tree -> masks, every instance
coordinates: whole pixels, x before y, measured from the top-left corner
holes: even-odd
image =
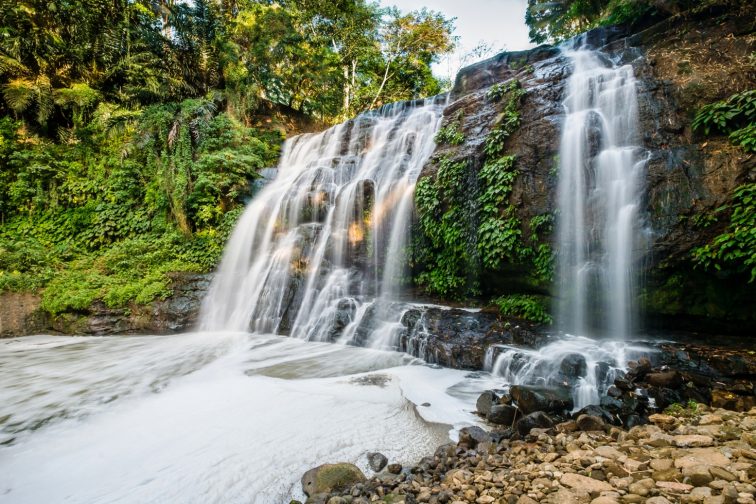
[[[395,8],[391,8],[387,15],[389,19],[384,24],[381,30],[382,47],[385,65],[382,77],[369,108],[374,108],[390,79],[401,76],[406,83],[408,77],[418,77],[421,83],[431,76],[429,69],[431,63],[438,60],[439,55],[452,51],[456,42],[453,36],[453,20],[448,20],[440,13],[424,9],[403,15]],[[425,87],[416,82],[413,86],[415,90]]]

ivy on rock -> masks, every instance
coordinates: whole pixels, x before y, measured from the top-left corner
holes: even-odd
[[[477,169],[474,162],[459,158],[458,150],[453,147],[465,143],[461,127],[465,119],[459,111],[440,131],[436,138],[438,143],[448,146],[433,162],[438,168],[435,175],[424,177],[418,182],[415,198],[419,219],[413,250],[416,284],[430,294],[450,298],[476,297],[482,293],[481,279],[488,275],[494,275],[513,267],[526,271],[531,284],[542,285],[550,283],[552,275],[552,252],[548,240],[553,218],[550,213],[533,217],[525,228],[510,197],[519,173],[516,156],[506,152],[506,142],[520,126],[521,120],[519,109],[526,92],[516,78],[490,87],[485,98],[500,110],[483,144],[481,156],[483,165]],[[535,310],[525,310],[515,315],[541,322],[550,321],[544,308],[539,316]]]

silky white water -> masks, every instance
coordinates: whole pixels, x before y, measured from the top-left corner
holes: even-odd
[[[646,346],[618,341],[604,341],[583,337],[566,336],[537,349],[529,349],[503,345],[491,347],[488,351],[486,369],[497,376],[501,376],[507,385],[533,385],[551,387],[564,386],[564,382],[570,383],[573,403],[573,411],[578,411],[588,405],[600,403],[600,397],[614,381],[627,367],[627,362],[649,354],[653,351]],[[575,373],[577,367],[580,371]]]
[[[625,339],[633,332],[635,319],[636,265],[644,249],[640,210],[641,186],[645,163],[639,148],[637,90],[632,65],[615,65],[599,51],[584,49],[566,51],[574,69],[568,81],[563,105],[566,113],[560,142],[558,196],[558,309],[557,320],[559,328],[563,333]]]
[[[90,337],[30,337],[0,342],[0,500],[9,503],[240,503],[271,504],[302,496],[299,480],[306,470],[326,462],[352,461],[368,473],[365,452],[379,450],[391,459],[407,465],[430,453],[447,439],[450,426],[475,423],[472,411],[476,392],[487,385],[466,378],[464,372],[425,366],[405,354],[272,336],[237,333],[200,333],[170,336]]]
[[[385,346],[387,336],[399,321],[402,312],[394,310],[391,303],[400,293],[407,262],[404,256],[408,241],[413,209],[414,186],[421,169],[435,148],[434,136],[441,120],[445,100],[439,97],[416,103],[398,103],[370,112],[320,133],[295,137],[285,143],[276,177],[260,191],[247,207],[226,247],[223,259],[202,309],[201,324],[203,330],[225,330],[283,334],[312,341],[345,341],[341,333],[352,334],[368,312],[373,326],[386,325],[373,341],[362,341],[363,345]]]

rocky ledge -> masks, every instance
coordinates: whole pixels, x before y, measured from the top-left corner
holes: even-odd
[[[317,475],[310,471],[304,481],[309,504],[427,503],[436,504],[531,504],[535,503],[570,504],[586,503],[597,504],[626,503],[669,504],[673,503],[742,504],[754,503],[756,472],[756,408],[740,413],[698,405],[671,413],[650,415],[651,424],[624,429],[606,424],[597,419],[591,422],[570,420],[550,427],[533,427],[524,436],[510,430],[489,433],[478,427],[463,428],[458,443],[440,446],[433,456],[425,457],[416,466],[404,468],[392,463],[369,479],[350,468],[351,478],[320,478],[321,487],[311,485]],[[336,466],[321,466],[330,472]],[[348,471],[341,467],[339,476]],[[380,471],[384,464],[373,468]]]

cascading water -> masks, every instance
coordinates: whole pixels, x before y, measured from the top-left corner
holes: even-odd
[[[564,105],[566,113],[559,153],[558,223],[559,329],[566,333],[580,335],[600,335],[623,340],[632,333],[634,321],[635,265],[643,248],[639,209],[641,196],[640,188],[645,162],[639,154],[637,125],[638,117],[636,82],[631,65],[615,66],[600,52],[582,48],[565,52],[573,64],[573,72],[568,82]]]
[[[575,410],[599,402],[601,396],[626,366],[628,360],[648,353],[648,348],[627,346],[623,341],[632,334],[634,322],[635,268],[644,248],[640,213],[641,185],[645,162],[638,146],[638,109],[635,77],[631,65],[616,66],[602,53],[582,46],[583,40],[577,40],[578,48],[564,51],[574,70],[568,80],[563,105],[566,111],[559,151],[558,218],[558,281],[557,290],[558,303],[557,324],[564,337],[536,350],[502,346],[489,349],[486,358],[486,368],[510,385],[570,386]],[[593,340],[590,336],[608,337],[606,341]]]
[[[314,341],[347,341],[354,337],[361,320],[369,314],[372,330],[369,340],[360,343],[380,346],[392,339],[402,314],[391,302],[399,293],[405,266],[404,254],[408,241],[415,183],[422,167],[435,148],[434,135],[440,123],[445,100],[440,96],[426,101],[393,104],[317,134],[302,135],[286,141],[276,177],[257,194],[246,210],[227,245],[223,260],[203,306],[201,325],[202,330],[225,330],[283,334]]]

